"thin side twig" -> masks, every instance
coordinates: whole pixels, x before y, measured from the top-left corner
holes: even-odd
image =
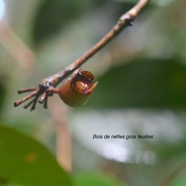
[[[46,101],[47,103],[48,96],[52,96],[53,94],[58,92],[55,87],[68,76],[72,73],[82,65],[102,48],[107,44],[114,38],[125,28],[129,26],[132,26],[133,22],[142,10],[147,4],[150,0],[139,0],[137,4],[130,10],[121,16],[115,26],[99,41],[83,55],[72,63],[72,64],[68,66],[64,69],[57,73],[52,75],[52,76],[46,78],[39,84],[37,88],[34,89],[24,89],[18,92],[20,93],[29,92],[27,91],[33,90],[33,93],[19,100],[14,103],[14,106],[17,106],[34,96],[36,97],[31,105],[33,104],[33,106],[31,106],[31,110],[35,109],[35,105],[38,98],[40,103],[44,103],[44,108],[48,107]],[[30,103],[26,105],[26,109],[28,105],[30,106]],[[37,94],[34,93],[37,91]],[[41,97],[39,100],[40,95]]]

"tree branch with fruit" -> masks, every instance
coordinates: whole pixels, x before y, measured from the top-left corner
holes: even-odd
[[[47,101],[49,96],[51,96],[55,93],[59,94],[60,98],[67,104],[71,106],[77,106],[85,104],[91,96],[98,82],[93,83],[94,77],[90,72],[86,71],[81,71],[79,68],[90,58],[106,45],[114,38],[125,28],[132,25],[134,21],[139,14],[147,4],[148,4],[149,0],[139,0],[137,4],[131,9],[120,17],[118,21],[114,27],[99,41],[83,55],[79,58],[75,60],[72,64],[68,66],[59,72],[53,75],[42,80],[42,82],[36,87],[19,90],[18,91],[19,94],[30,92],[30,94],[15,102],[14,103],[15,108],[26,101],[31,99],[31,101],[26,104],[24,108],[30,108],[30,110],[34,110],[38,101],[43,104],[44,108],[48,108]],[[71,78],[66,81],[60,88],[57,88],[58,83],[59,84],[67,77],[72,74]]]

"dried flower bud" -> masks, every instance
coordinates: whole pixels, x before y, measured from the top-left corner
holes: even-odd
[[[75,107],[78,106],[84,105],[90,98],[98,82],[93,83],[94,77],[91,72],[87,71],[81,71],[78,69],[72,74],[71,78],[70,78],[64,83],[62,85],[59,89],[59,95],[60,97],[67,105]]]

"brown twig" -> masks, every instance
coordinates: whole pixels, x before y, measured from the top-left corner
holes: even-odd
[[[150,0],[139,0],[139,2],[130,10],[121,16],[115,26],[99,41],[90,49],[83,55],[72,63],[72,64],[67,67],[59,72],[49,77],[44,79],[39,85],[38,87],[33,90],[34,89],[24,89],[20,91],[19,92],[19,93],[23,93],[29,91],[27,90],[31,90],[35,91],[28,96],[27,96],[15,102],[14,105],[15,107],[19,105],[34,96],[35,96],[35,98],[32,103],[31,110],[33,110],[39,97],[42,96],[39,100],[40,103],[44,103],[44,108],[47,108],[47,102],[48,96],[52,96],[54,92],[55,93],[56,93],[53,88],[55,87],[63,80],[82,65],[102,48],[114,38],[126,27],[131,26],[133,22],[142,10],[147,4]],[[31,102],[24,107],[26,108],[31,105]]]
[[[55,129],[56,133],[56,149],[57,159],[59,163],[65,170],[70,171],[71,171],[72,167],[72,154],[71,150],[72,146],[72,140],[71,133],[69,129],[68,121],[68,117],[69,113],[68,112],[68,108],[63,104],[59,103],[59,98],[55,97],[49,104],[50,104],[50,109],[53,119]]]

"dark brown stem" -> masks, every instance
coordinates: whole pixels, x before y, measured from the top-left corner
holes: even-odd
[[[35,96],[39,93],[39,91],[37,88],[35,91],[21,99],[15,102],[14,105],[16,107],[20,105],[22,103],[31,98]]]
[[[35,98],[33,99],[29,102],[29,103],[24,106],[25,110],[27,108],[34,103]]]
[[[48,99],[48,96],[47,96],[44,102],[44,108],[47,109],[48,107],[48,101],[47,103]]]
[[[33,91],[37,88],[35,87],[31,87],[33,88],[22,89],[18,90],[18,94],[20,94]]]
[[[33,102],[32,101],[33,107],[32,105],[31,110],[33,110],[40,95],[41,97],[39,100],[40,103],[44,103],[44,106],[46,109],[47,105],[47,97],[52,95],[52,93],[57,93],[55,87],[68,76],[82,65],[102,48],[114,38],[126,27],[131,26],[133,22],[142,10],[147,4],[150,0],[139,0],[137,4],[130,10],[126,13],[121,16],[115,26],[99,41],[90,49],[83,55],[72,63],[72,64],[67,67],[59,72],[49,77],[44,79],[39,85],[36,89],[31,88],[18,91],[20,93],[28,92],[30,91],[34,91],[34,92],[27,96],[21,99],[14,103],[14,106],[17,106],[34,96],[36,96],[36,97]],[[25,106],[26,109],[31,103],[30,103]]]

